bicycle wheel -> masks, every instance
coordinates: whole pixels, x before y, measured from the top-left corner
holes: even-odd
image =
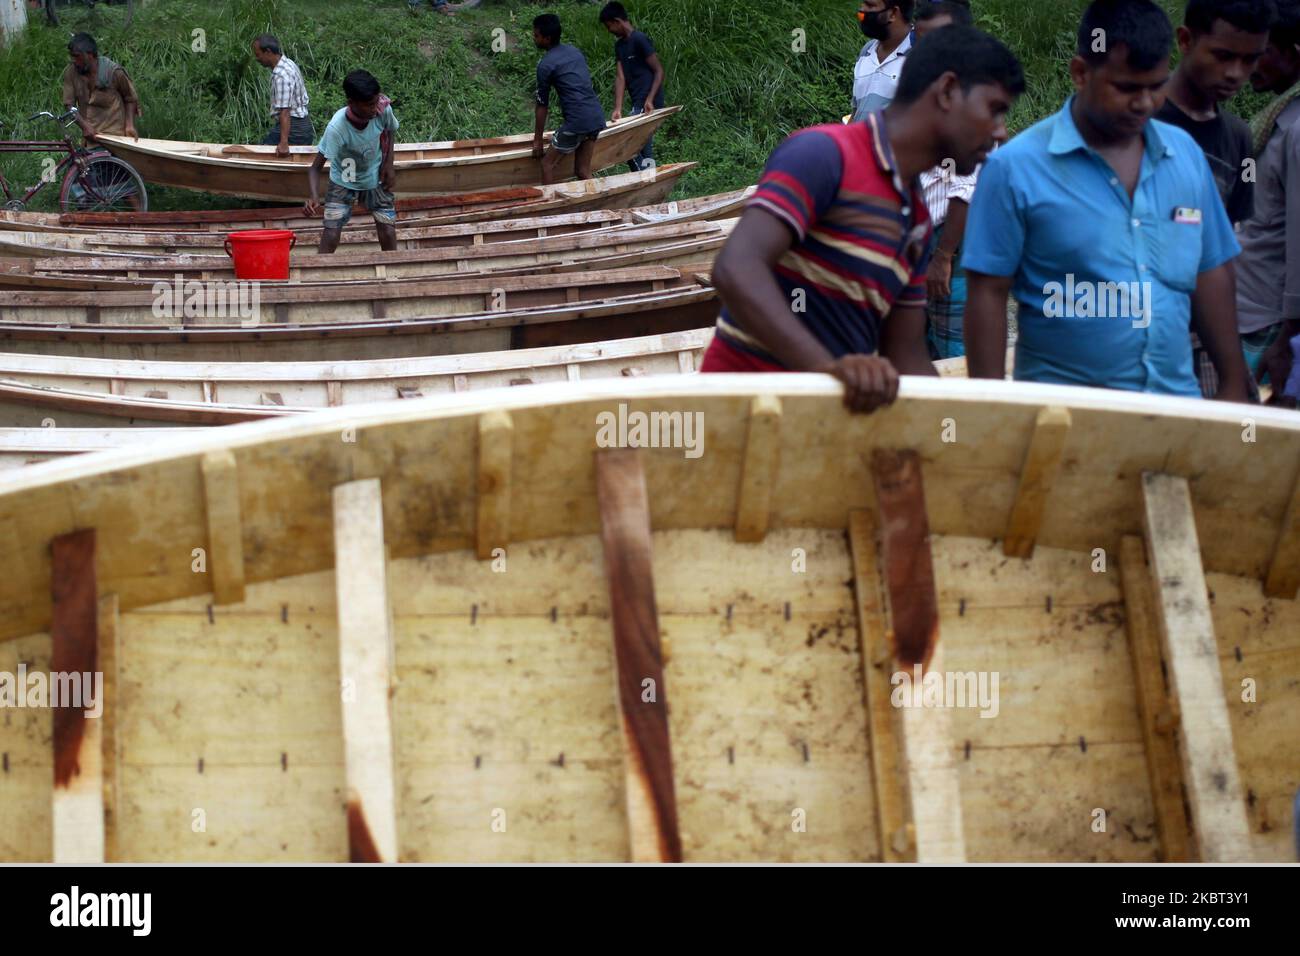
[[[84,169],[74,166],[65,179],[60,198],[61,209],[66,212],[83,212],[148,211],[147,193],[144,182],[134,168],[124,161],[106,154],[97,154],[84,159]]]

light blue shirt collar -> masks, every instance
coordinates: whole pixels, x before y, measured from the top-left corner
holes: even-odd
[[[1048,149],[1052,155],[1065,155],[1074,151],[1095,152],[1084,140],[1073,118],[1072,109],[1076,96],[1072,95],[1067,100],[1064,106],[1054,117]],[[1154,120],[1149,120],[1144,127],[1145,152],[1148,159],[1155,160],[1175,156],[1175,150],[1162,136]]]

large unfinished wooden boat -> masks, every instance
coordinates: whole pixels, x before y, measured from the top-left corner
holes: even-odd
[[[1262,861],[1291,859],[1291,800],[1300,781],[1300,643],[1300,420],[1291,413],[1102,391],[906,378],[897,406],[872,416],[849,417],[835,382],[818,376],[705,376],[545,385],[327,412],[209,431],[169,448],[94,455],[0,475],[0,673],[103,673],[102,708],[16,709],[0,725],[1,859],[12,861],[585,860]]]
[[[622,173],[580,181],[470,193],[398,199],[395,203],[399,225],[431,225],[487,221],[503,216],[524,217],[606,209],[636,209],[648,219],[743,199],[752,189],[670,202],[663,201],[697,163],[676,163],[640,172]],[[101,213],[49,213],[0,210],[0,230],[75,235],[123,232],[229,232],[244,229],[320,230],[322,217],[303,217],[300,205],[247,209]],[[363,206],[357,206],[345,230],[373,229],[373,220]]]
[[[379,279],[400,280],[481,274],[510,275],[621,269],[633,266],[659,265],[684,270],[708,271],[737,220],[714,222],[689,222],[631,228],[607,235],[598,230],[501,243],[485,243],[391,252],[340,252],[326,256],[307,252],[292,259],[288,282],[310,284]],[[225,254],[187,256],[0,258],[0,289],[127,290],[153,287],[158,280],[234,281],[233,261]]]
[[[407,399],[488,388],[595,379],[693,373],[712,336],[712,328],[561,347],[370,361],[308,362],[157,362],[0,353],[0,420],[8,426],[0,440],[0,461],[23,464],[34,445],[45,455],[80,453],[103,448],[99,430],[112,426],[223,425],[345,405]],[[46,428],[38,442],[23,435],[23,428]]]
[[[132,165],[146,182],[231,196],[274,201],[307,200],[309,193],[307,171],[318,152],[314,146],[292,148],[289,158],[276,157],[274,147],[199,143],[102,135],[96,140],[114,155]],[[395,145],[396,195],[409,196],[468,191],[541,183],[541,161],[532,156],[532,135],[521,135],[486,139],[428,143],[400,143]],[[666,120],[683,108],[676,105],[622,120],[600,132],[591,163],[593,171],[616,166],[633,158]],[[560,174],[564,179],[573,175],[572,157],[561,164]]]

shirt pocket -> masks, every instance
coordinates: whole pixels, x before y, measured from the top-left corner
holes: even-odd
[[[1188,293],[1195,292],[1202,257],[1204,227],[1202,223],[1180,223],[1171,219],[1159,223],[1155,229],[1156,237],[1152,269],[1164,284],[1174,289]]]

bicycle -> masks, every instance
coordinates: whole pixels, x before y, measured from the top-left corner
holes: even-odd
[[[59,19],[56,9],[60,4],[67,7],[76,5],[88,7],[91,15],[93,16],[97,2],[102,2],[106,4],[124,4],[126,8],[125,21],[123,25],[124,29],[130,26],[134,10],[133,0],[44,0],[44,6],[48,22],[53,26],[59,25]]]
[[[0,142],[0,153],[51,153],[66,152],[67,156],[54,167],[48,164],[38,183],[30,188],[20,197],[15,196],[8,181],[0,170],[0,190],[4,198],[3,209],[22,211],[37,193],[63,173],[59,207],[65,212],[84,212],[147,211],[148,199],[144,181],[131,165],[104,150],[75,145],[65,132],[63,140],[35,141],[10,140]],[[28,118],[28,122],[46,118],[62,125],[65,130],[77,123],[78,109],[74,107],[59,117],[45,110]]]

